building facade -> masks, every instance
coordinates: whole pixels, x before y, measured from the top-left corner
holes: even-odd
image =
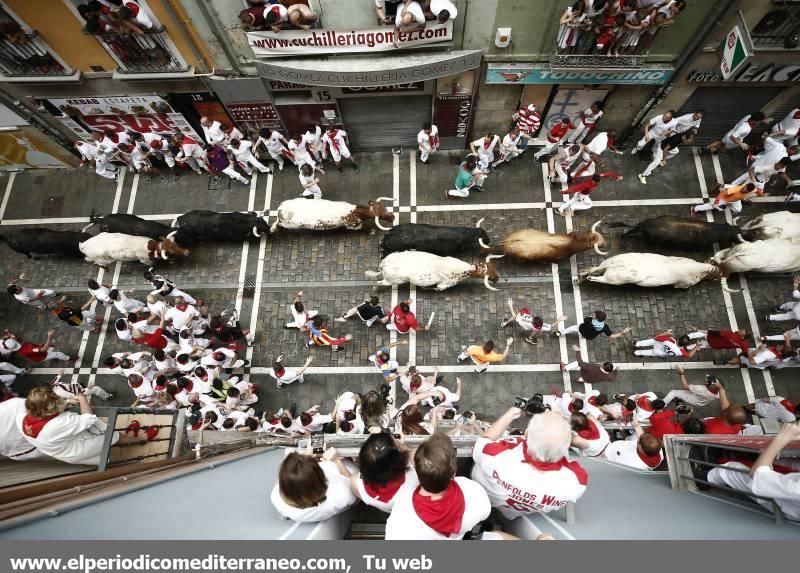
[[[691,109],[720,103],[720,93],[729,94],[703,124],[708,133],[755,108],[777,113],[796,104],[798,71],[796,29],[790,22],[799,20],[798,3],[767,0],[709,0],[705,2],[670,2],[681,9],[640,10],[637,17],[658,18],[662,25],[636,29],[637,20],[581,20],[575,0],[452,0],[458,14],[443,24],[429,21],[423,31],[401,34],[378,24],[374,0],[303,0],[319,18],[312,30],[245,32],[238,14],[249,6],[244,0],[137,0],[152,26],[141,34],[120,35],[113,30],[88,30],[83,0],[52,0],[46,6],[24,0],[2,0],[0,18],[7,31],[0,44],[0,100],[44,135],[65,146],[97,129],[201,132],[198,119],[203,115],[243,128],[273,127],[292,135],[314,124],[344,126],[356,150],[416,146],[416,134],[427,120],[438,125],[444,148],[464,148],[469,141],[489,131],[503,133],[517,107],[534,102],[542,114],[544,130],[565,116],[574,117],[594,101],[603,101],[605,114],[599,126],[632,133],[646,117],[662,109]],[[753,45],[743,63],[726,79],[720,73],[720,44],[737,25]],[[582,9],[592,12],[603,0],[584,1]],[[281,0],[284,5],[298,4],[298,0]]]

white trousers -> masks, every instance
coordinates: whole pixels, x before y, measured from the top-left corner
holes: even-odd
[[[420,160],[424,162],[427,161],[431,153],[436,150],[434,150],[428,146],[424,146],[424,147],[420,145],[421,146],[418,146],[420,153]]]
[[[590,209],[592,206],[592,201],[590,197],[581,193],[575,193],[569,200],[561,204],[558,209],[559,213],[564,213],[567,211],[573,211]]]
[[[54,297],[57,295],[56,291],[51,289],[40,289],[40,292],[43,292],[43,298],[33,301],[24,302],[23,304],[39,309],[47,309],[47,302],[41,299],[46,299]]]
[[[116,169],[112,167],[110,163],[102,160],[95,160],[96,174],[102,177],[110,179],[114,179],[116,175]]]
[[[91,332],[97,328],[97,324],[95,323],[96,315],[94,312],[86,311],[82,311],[83,320],[81,324],[76,326],[76,328],[86,331]]]
[[[485,179],[485,175],[480,175],[476,181],[476,182],[469,186],[461,189],[454,189],[448,190],[448,195],[456,197],[465,198],[469,197],[470,189],[477,186],[482,186]]]
[[[653,137],[649,139],[645,136],[640,139],[637,143],[636,147],[636,151],[640,151],[646,147],[644,146],[651,146],[651,147],[655,144],[660,149],[660,145],[664,138],[659,138]]]
[[[221,171],[232,179],[236,180],[244,184],[249,184],[249,180],[242,176],[236,171],[231,164]],[[252,170],[249,171],[252,173]]]
[[[737,186],[753,182],[750,177],[749,172],[745,172],[732,182],[731,183],[732,186]],[[763,190],[765,183],[757,180],[756,179],[755,184],[758,189]]]
[[[267,150],[272,159],[277,162],[280,170],[282,170],[284,166],[284,157],[281,150],[276,151],[269,148]]]
[[[800,321],[800,303],[796,302],[789,302],[782,304],[779,308],[785,312],[778,314],[772,314],[767,317],[771,321]],[[778,339],[782,340],[784,336],[780,335]]]
[[[688,404],[695,406],[701,407],[708,404],[713,400],[700,398],[699,396],[688,390],[682,389],[676,389],[670,391],[663,399],[664,403],[668,405],[673,399],[679,399]]]
[[[548,140],[543,147],[539,151],[534,154],[534,159],[538,159],[543,156],[551,154],[554,149],[558,146],[559,142],[551,142]]]
[[[659,167],[661,162],[664,158],[663,150],[660,145],[653,151],[653,160],[647,167],[643,174],[644,177],[648,177],[652,174],[655,169]],[[673,157],[679,153],[679,149],[675,148],[668,151],[667,156],[669,158]]]
[[[654,339],[640,340],[636,344],[636,348],[642,348],[653,347],[645,350],[637,350],[633,353],[638,356],[663,357],[671,356],[665,350],[664,344]]]
[[[321,188],[317,184],[312,186],[304,189],[302,193],[302,197],[311,197],[314,199],[321,199],[322,195]]]
[[[253,171],[253,168],[255,168],[260,172],[264,173],[270,170],[260,162],[256,158],[252,153],[248,153],[247,155],[241,158],[237,157],[237,161],[242,168],[243,168],[248,175],[252,175]]]
[[[557,161],[554,166],[554,171],[551,175],[551,181],[557,179],[561,184],[567,183],[568,179],[567,173],[562,163]],[[569,167],[567,165],[567,170]]]
[[[592,127],[593,126],[587,126],[582,122],[578,122],[575,129],[570,132],[567,138],[567,142],[571,144],[576,143],[581,143],[585,138],[588,134]]]
[[[482,153],[478,155],[478,164],[479,168],[483,171],[487,171],[491,164],[494,159],[493,153],[488,153],[484,154]]]
[[[290,305],[290,309],[292,313],[294,320],[285,324],[285,328],[299,328],[305,325],[304,321],[307,313],[308,319],[314,318],[319,312],[315,310],[309,311],[306,313],[297,313],[295,310],[293,305]]]
[[[726,486],[741,492],[748,494],[752,494],[752,477],[746,472],[750,469],[742,463],[733,461],[723,464],[725,467],[745,470],[745,472],[739,472],[721,468],[713,468],[708,474],[707,481],[713,484],[721,486]],[[751,498],[766,509],[772,511],[772,505],[769,501],[758,498]]]
[[[185,301],[189,304],[194,305],[197,301],[194,297],[187,293],[177,288],[173,288],[173,289],[169,294],[163,296],[178,297],[183,297]],[[156,296],[162,296],[159,290],[152,290],[149,294]]]
[[[720,200],[715,206],[714,201],[699,205],[694,207],[694,211],[697,212],[708,211],[716,208],[716,210],[722,210],[719,208],[725,205],[729,205],[732,212],[739,214],[742,210],[742,206],[741,201],[730,202],[730,203],[724,200]]]
[[[66,361],[70,360],[70,356],[54,349],[52,346],[47,349],[47,353],[45,361],[54,360]]]

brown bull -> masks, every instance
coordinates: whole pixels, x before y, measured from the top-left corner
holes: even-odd
[[[592,227],[590,231],[575,231],[568,233],[552,233],[531,229],[525,229],[513,232],[506,236],[499,244],[498,248],[503,254],[529,261],[547,263],[557,263],[566,259],[573,255],[593,248],[599,255],[607,255],[599,248],[605,245],[605,240],[600,233],[596,230],[601,221],[597,221]]]

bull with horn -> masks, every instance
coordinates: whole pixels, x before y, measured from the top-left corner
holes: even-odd
[[[524,229],[512,232],[500,241],[497,249],[504,254],[531,262],[556,263],[567,259],[573,255],[593,248],[597,254],[604,256],[608,254],[600,249],[606,244],[605,239],[597,229],[601,223],[602,219],[594,223],[590,231],[573,231],[569,233],[551,233],[534,229]],[[481,241],[481,246],[488,249],[490,247]]]
[[[432,287],[439,291],[445,290],[470,278],[482,278],[487,289],[497,291],[491,284],[500,281],[491,259],[500,258],[505,255],[488,255],[484,261],[474,264],[469,263],[453,257],[443,257],[430,253],[419,251],[403,251],[390,254],[381,261],[378,271],[365,271],[367,276],[376,278],[382,277],[376,286],[390,286],[408,283],[422,287]]]

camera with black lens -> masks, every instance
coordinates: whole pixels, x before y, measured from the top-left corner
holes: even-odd
[[[717,377],[713,375],[709,374],[705,376],[705,385],[708,387],[715,387],[719,382]]]
[[[542,413],[549,409],[549,406],[545,405],[542,394],[536,393],[529,400],[518,396],[516,397],[514,406],[522,410],[526,415],[533,415]]]
[[[379,389],[379,393],[380,397],[387,406],[392,404],[394,400],[390,397],[391,391],[391,385],[383,383]]]

